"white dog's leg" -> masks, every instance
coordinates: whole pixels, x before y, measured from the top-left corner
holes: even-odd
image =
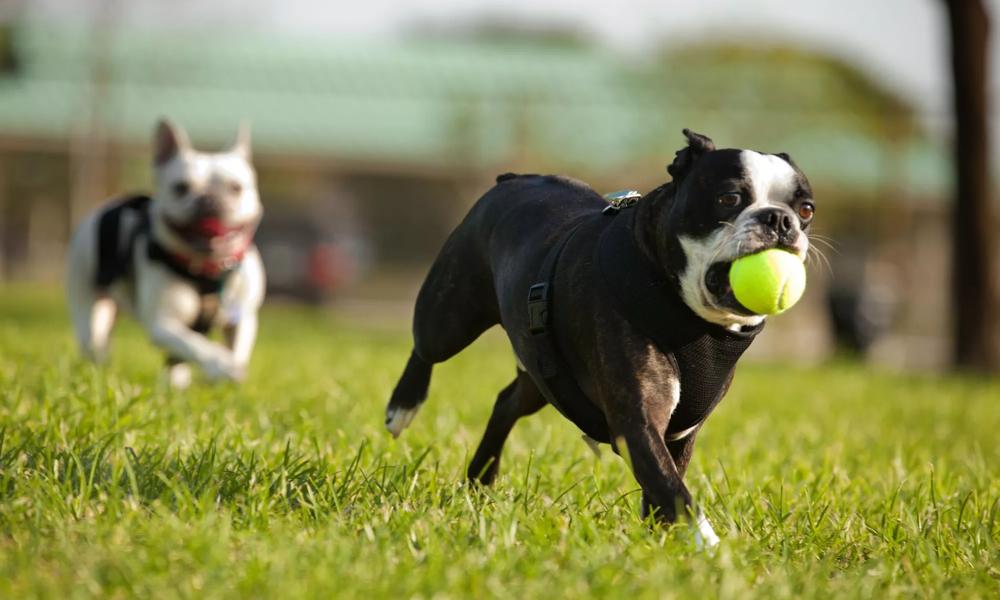
[[[236,364],[245,369],[249,363],[255,342],[258,326],[257,314],[248,314],[242,316],[236,324],[231,326],[227,332],[227,340],[232,351]]]
[[[193,376],[191,366],[187,363],[180,362],[175,364],[168,364],[165,368],[164,376],[167,384],[171,389],[182,390],[187,389],[191,384]]]
[[[91,342],[94,354],[103,360],[107,358],[110,336],[117,316],[117,305],[111,297],[102,296],[94,302],[91,312]]]
[[[83,355],[88,359],[101,364],[107,360],[110,337],[117,313],[116,303],[108,296],[87,295],[77,295],[70,300],[71,306],[71,317],[76,337]]]
[[[94,214],[80,225],[70,241],[67,264],[66,293],[75,335],[82,353],[88,359],[97,362],[103,362],[107,358],[110,335],[116,318],[117,306],[114,300],[106,294],[98,292],[94,286],[94,274],[96,267],[96,251],[97,247],[96,234],[98,216]]]
[[[154,343],[182,360],[194,362],[202,368],[209,379],[214,381],[226,379],[240,381],[244,378],[245,371],[236,361],[232,352],[223,346],[190,329],[180,321],[162,317],[150,325],[150,333]]]
[[[84,281],[74,281],[67,281],[67,296],[75,335],[82,353],[89,360],[100,363],[107,360],[110,337],[117,315],[117,303],[110,297],[96,292]]]
[[[234,292],[233,297],[227,298],[225,310],[227,322],[225,332],[226,343],[232,351],[237,365],[244,370],[248,367],[254,347],[258,329],[258,312],[263,301],[265,292],[265,278],[262,263],[256,248],[250,248],[238,272],[234,274],[232,283]]]

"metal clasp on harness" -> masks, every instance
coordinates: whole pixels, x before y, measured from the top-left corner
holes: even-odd
[[[611,192],[604,195],[604,199],[608,201],[608,205],[602,212],[605,214],[614,214],[625,208],[633,206],[642,198],[642,194],[635,190],[619,190],[621,191]]]
[[[548,294],[548,283],[539,283],[529,287],[528,302],[529,330],[532,334],[537,334],[545,332],[547,326]]]

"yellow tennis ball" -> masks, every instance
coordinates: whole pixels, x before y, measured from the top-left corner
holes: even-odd
[[[804,292],[806,284],[806,272],[803,262],[796,255],[784,250],[770,249],[733,261],[729,276],[731,288],[736,298],[743,306],[757,314],[778,314],[788,309],[800,299]]]

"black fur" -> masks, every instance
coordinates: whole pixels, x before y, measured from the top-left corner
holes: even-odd
[[[693,449],[694,433],[678,441],[666,441],[673,407],[670,389],[681,377],[674,355],[663,352],[616,309],[595,260],[595,249],[611,218],[600,214],[606,203],[599,194],[581,182],[561,176],[503,174],[496,185],[480,199],[446,241],[417,297],[413,327],[414,351],[390,402],[390,407],[415,407],[425,397],[432,364],[450,359],[493,325],[501,323],[525,371],[519,369],[515,380],[500,393],[482,441],[470,465],[468,477],[488,484],[495,478],[503,443],[517,419],[540,409],[546,403],[537,383],[538,350],[529,330],[527,296],[550,249],[572,229],[553,279],[550,328],[568,371],[588,401],[599,409],[601,423],[577,423],[583,429],[603,427],[618,451],[628,455],[636,478],[643,490],[643,506],[669,522],[692,503],[682,479]],[[751,195],[737,150],[717,150],[709,137],[684,130],[688,142],[668,169],[675,179],[657,188],[631,209],[628,228],[638,251],[659,273],[671,293],[678,294],[678,275],[686,266],[677,236],[705,236],[741,212],[719,206],[716,197],[733,189]]]
[[[419,406],[426,398],[433,366],[422,359],[414,352],[409,359],[403,373],[392,394],[389,406],[400,409],[413,409]]]

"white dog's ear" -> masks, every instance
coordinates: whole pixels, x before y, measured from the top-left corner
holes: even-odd
[[[156,126],[153,145],[154,165],[160,166],[168,162],[181,152],[190,148],[190,141],[185,131],[165,118],[159,120]]]
[[[251,144],[250,123],[245,120],[240,122],[237,132],[235,141],[230,150],[231,153],[235,153],[248,161],[251,157]]]

